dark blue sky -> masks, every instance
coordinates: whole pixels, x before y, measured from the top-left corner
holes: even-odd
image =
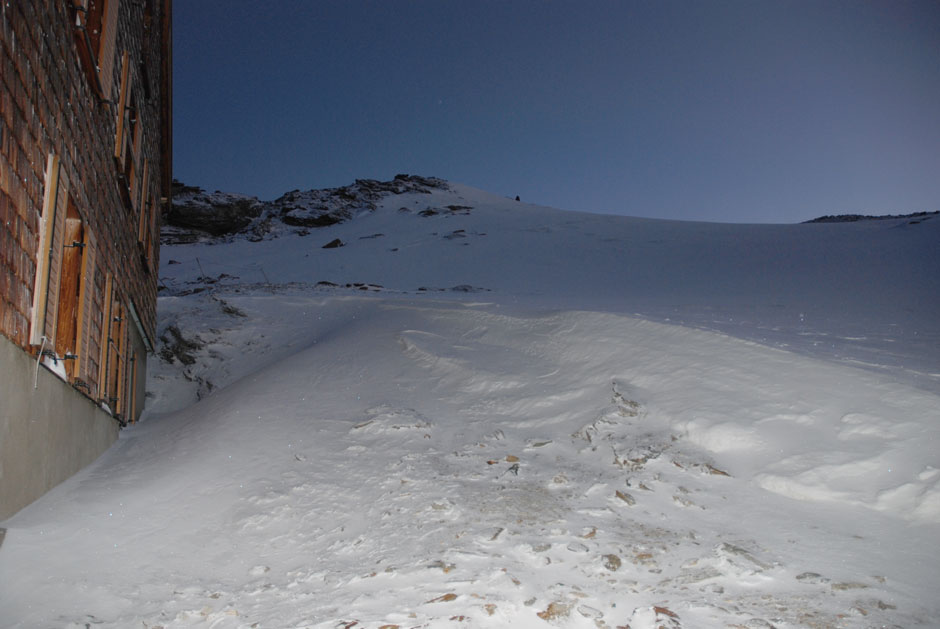
[[[744,222],[793,222],[831,213],[896,213],[940,209],[940,1],[883,0],[594,2],[588,1],[374,0],[175,0],[174,5],[174,173],[185,183],[272,199],[289,190],[341,186],[360,178],[388,179],[400,172],[437,176],[532,202],[568,209],[679,219]]]

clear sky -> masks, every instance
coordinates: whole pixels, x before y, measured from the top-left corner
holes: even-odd
[[[342,186],[358,178],[391,179],[397,172],[437,176],[531,202],[567,209],[675,219],[742,222],[794,222],[833,213],[901,213],[940,209],[940,1],[738,0],[733,1],[365,0],[175,0],[174,9],[174,174],[185,183],[273,199],[290,190]]]

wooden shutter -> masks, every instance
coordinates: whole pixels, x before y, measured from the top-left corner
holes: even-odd
[[[61,248],[61,252],[57,307],[56,311],[55,350],[57,356],[64,358],[69,355],[76,355],[80,337],[80,325],[82,274],[85,257],[85,224],[74,202],[74,198],[69,194],[67,201],[67,208]],[[65,368],[69,381],[78,376],[78,365],[75,358],[66,360]]]
[[[36,273],[34,282],[32,307],[31,312],[29,342],[34,345],[40,345],[45,331],[45,323],[48,298],[49,269],[51,265],[52,243],[55,221],[59,167],[59,161],[56,155],[50,154],[47,159],[43,204],[39,225],[39,248],[36,259]]]
[[[114,156],[120,168],[123,172],[126,153],[126,143],[124,139],[125,131],[126,108],[129,94],[129,56],[127,51],[125,50],[122,56],[121,82],[116,115],[116,131]]]
[[[139,197],[138,205],[140,210],[138,232],[138,240],[146,249],[146,242],[149,231],[149,212],[150,210],[148,200],[150,195],[148,194],[149,180],[149,163],[145,158],[143,166],[142,182],[140,187],[139,194],[134,196]]]
[[[157,217],[158,207],[156,199],[151,195],[148,205],[147,212],[147,217],[148,223],[147,232],[148,236],[145,242],[145,252],[148,265],[151,270],[156,271],[154,262],[154,242],[158,237],[156,219]]]
[[[106,402],[113,415],[120,415],[126,407],[125,398],[125,391],[127,384],[127,317],[126,307],[118,297],[112,274],[108,273],[106,281],[104,316],[102,332],[103,341],[99,369],[99,395],[102,401]]]
[[[99,50],[97,54],[99,73],[99,77],[104,99],[111,100],[113,81],[113,70],[116,48],[119,0],[108,0],[102,22],[102,33]]]
[[[137,391],[137,380],[140,374],[137,366],[138,360],[136,350],[130,342],[128,346],[129,364],[129,375],[126,387],[127,392],[126,396],[125,417],[127,422],[132,423],[136,423]]]
[[[101,329],[101,334],[99,362],[98,387],[99,396],[103,399],[107,398],[108,390],[108,383],[109,363],[111,344],[110,340],[112,323],[113,285],[113,275],[108,271],[106,279],[103,306],[103,317]]]
[[[127,313],[123,302],[116,300],[115,306],[112,310],[112,319],[115,319],[111,337],[112,361],[111,368],[114,375],[113,385],[109,383],[109,396],[115,398],[111,407],[114,414],[123,415],[126,408],[127,365],[126,360],[127,336]]]
[[[93,310],[93,303],[95,272],[95,265],[96,243],[93,235],[86,226],[85,235],[85,246],[82,264],[82,276],[79,300],[78,327],[78,340],[76,350],[78,364],[76,372],[77,376],[90,386],[93,375],[89,373],[90,365],[90,358],[89,354],[91,326],[91,314]],[[90,389],[85,392],[90,393]]]
[[[56,208],[49,260],[49,275],[46,302],[46,319],[44,328],[47,339],[54,346],[56,336],[59,294],[61,287],[63,248],[65,243],[67,210],[69,199],[69,182],[65,170],[60,168],[56,199]],[[50,311],[49,304],[53,304],[55,308]]]

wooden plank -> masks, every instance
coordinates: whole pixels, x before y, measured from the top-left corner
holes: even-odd
[[[29,344],[40,345],[44,334],[47,304],[51,246],[55,220],[55,214],[59,169],[59,161],[56,155],[50,154],[47,159],[44,196],[39,228],[39,240],[40,244],[36,259],[36,275],[34,280],[33,297],[30,322]]]

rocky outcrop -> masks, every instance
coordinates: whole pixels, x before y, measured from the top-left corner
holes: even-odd
[[[377,208],[377,203],[384,197],[395,194],[416,193],[430,193],[431,189],[446,189],[446,182],[439,179],[402,174],[398,174],[392,181],[383,182],[369,179],[360,179],[348,186],[318,190],[301,191],[297,190],[289,192],[271,203],[278,218],[287,225],[311,228],[323,227],[345,221],[362,212],[373,211]]]
[[[304,232],[346,221],[361,213],[374,211],[383,198],[392,195],[411,193],[429,194],[434,189],[447,189],[447,182],[437,178],[400,174],[390,181],[360,179],[347,186],[317,190],[293,190],[270,202],[263,202],[254,197],[217,191],[212,193],[174,181],[174,192],[172,206],[164,218],[164,243],[188,242],[207,237],[224,237],[236,234],[247,234],[250,240],[258,240],[275,235],[286,227],[290,231]]]
[[[260,216],[264,208],[264,204],[254,197],[231,193],[216,192],[208,193],[200,188],[188,186],[174,181],[173,198],[172,206],[164,218],[165,224],[183,229],[198,230],[213,236],[220,236],[236,233],[250,225],[252,221]]]

